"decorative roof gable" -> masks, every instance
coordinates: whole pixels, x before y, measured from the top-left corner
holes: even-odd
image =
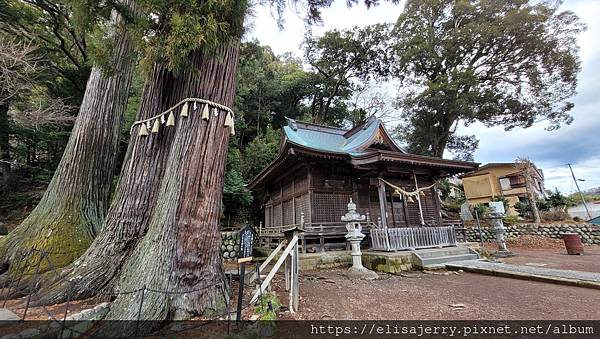
[[[362,123],[349,130],[295,121],[288,118],[288,125],[283,128],[284,134],[284,141],[281,146],[281,149],[285,148],[285,143],[290,143],[305,147],[313,150],[330,153],[341,154],[346,154],[356,156],[365,154],[368,149],[380,149],[401,153],[405,153],[392,139],[381,121],[375,117],[371,117]]]

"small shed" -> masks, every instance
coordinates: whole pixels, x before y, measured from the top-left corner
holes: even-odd
[[[263,244],[272,245],[283,239],[282,230],[295,225],[301,225],[305,231],[301,244],[303,253],[312,248],[323,250],[345,247],[345,225],[340,218],[346,213],[348,202],[352,199],[357,204],[359,213],[367,215],[367,233],[370,228],[403,229],[407,231],[418,228],[433,227],[453,227],[442,219],[440,199],[436,189],[437,179],[477,170],[478,163],[451,160],[408,154],[397,145],[386,130],[381,120],[372,117],[353,128],[345,129],[289,120],[283,131],[278,157],[249,183],[250,190],[264,190],[264,223],[260,233]]]

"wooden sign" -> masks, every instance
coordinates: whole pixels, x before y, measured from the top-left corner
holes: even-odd
[[[240,241],[240,250],[238,256],[238,263],[248,262],[252,260],[253,245],[257,235],[256,231],[249,225],[247,225],[239,231]]]
[[[236,320],[241,322],[242,314],[241,315],[242,308],[243,290],[244,286],[245,272],[245,267],[246,263],[252,260],[253,245],[257,234],[253,227],[247,224],[239,231],[240,243],[240,250],[238,256],[238,262],[240,265],[240,280],[238,297],[237,312]]]

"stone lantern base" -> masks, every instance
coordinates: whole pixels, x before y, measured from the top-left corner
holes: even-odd
[[[375,272],[364,267],[357,268],[353,267],[350,267],[345,275],[352,280],[375,280],[379,278],[378,274]]]

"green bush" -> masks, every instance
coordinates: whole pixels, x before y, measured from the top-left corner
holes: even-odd
[[[553,211],[545,211],[540,213],[540,217],[542,221],[546,222],[571,220],[571,219],[570,215],[566,212],[562,210],[555,210]]]
[[[526,202],[520,201],[516,203],[515,203],[514,207],[522,218],[531,218],[532,212],[531,205]]]
[[[473,206],[473,212],[475,212],[476,211],[480,218],[488,214],[490,210],[489,206],[486,205],[482,203],[479,203]]]
[[[519,219],[520,218],[516,215],[507,215],[503,217],[503,222],[508,225],[513,225],[517,223],[518,223]]]
[[[277,320],[277,312],[280,308],[281,304],[279,300],[275,294],[271,293],[263,294],[259,306],[258,305],[255,310],[255,313],[260,315],[260,320]]]

